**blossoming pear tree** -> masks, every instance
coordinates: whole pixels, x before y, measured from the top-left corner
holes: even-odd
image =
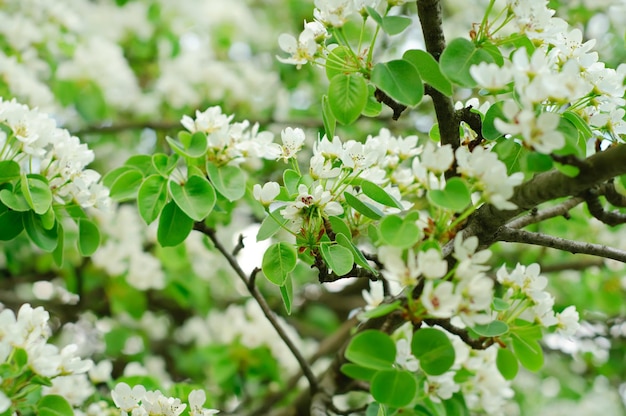
[[[626,146],[625,56],[626,4],[621,0],[565,2],[540,0],[328,0],[302,1],[147,0],[7,0],[0,14],[0,415],[364,415],[368,416],[421,415],[620,414],[626,410],[626,342],[626,249],[623,226],[626,221]]]

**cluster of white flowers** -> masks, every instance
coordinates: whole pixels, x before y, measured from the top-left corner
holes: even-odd
[[[155,242],[154,236],[145,228],[136,208],[128,205],[121,205],[114,210],[100,215],[99,223],[103,236],[104,242],[92,256],[92,262],[112,276],[125,276],[126,281],[132,286],[140,290],[161,289],[165,287],[165,275],[159,260],[144,249],[144,244]]]
[[[568,336],[573,335],[579,327],[579,315],[574,306],[570,306],[561,312],[555,313],[553,309],[555,298],[545,290],[548,282],[546,277],[540,274],[540,268],[538,264],[534,263],[528,266],[518,264],[510,274],[504,265],[497,271],[497,280],[506,290],[503,299],[511,304],[510,310],[515,310],[517,316],[530,322],[535,322],[547,328],[555,326],[558,333]]]
[[[0,123],[10,131],[0,130],[0,160],[12,160],[19,164],[23,174],[36,173],[46,177],[55,201],[62,204],[69,203],[76,203],[85,208],[91,207],[106,208],[110,204],[109,191],[99,182],[100,174],[93,170],[84,168],[95,159],[93,152],[75,136],[71,136],[68,131],[57,127],[54,118],[13,100],[5,102],[0,96]]]
[[[146,390],[145,386],[137,385],[131,388],[127,383],[118,383],[115,388],[111,393],[114,403],[120,409],[123,416],[130,414],[134,416],[150,415],[155,416],[178,416],[187,408],[187,404],[183,403],[179,398],[169,397],[162,394],[159,390],[153,391]],[[206,393],[202,390],[194,390],[189,393],[188,399],[189,403],[189,412],[190,416],[210,416],[220,412],[214,409],[206,409],[203,406],[206,401]]]
[[[277,145],[272,143],[274,136],[271,132],[266,131],[260,132],[258,122],[250,128],[250,124],[247,120],[242,122],[232,122],[233,115],[228,116],[224,114],[219,106],[208,107],[204,112],[196,111],[195,119],[184,115],[180,123],[191,133],[201,132],[206,134],[208,146],[207,159],[219,165],[239,165],[243,163],[254,166],[258,165],[261,158],[270,159],[275,159],[277,155]]]
[[[596,40],[584,41],[581,29],[569,30],[566,21],[553,17],[554,11],[547,8],[547,0],[522,1],[510,0],[509,6],[521,31],[536,42],[538,46],[531,54],[524,48],[518,49],[501,67],[496,64],[482,63],[470,68],[470,73],[480,86],[496,94],[513,90],[517,98],[514,102],[510,100],[505,103],[503,110],[505,119],[495,119],[495,126],[502,133],[521,138],[527,146],[543,153],[550,153],[565,146],[565,138],[558,129],[560,118],[559,114],[564,108],[577,113],[592,126],[607,133],[615,140],[626,133],[625,111],[622,107],[626,104],[624,97],[625,88],[623,81],[626,74],[626,66],[622,65],[617,70],[605,67],[604,63],[598,61],[598,54],[592,50]]]
[[[490,310],[493,297],[493,281],[484,274],[489,268],[486,264],[492,253],[487,250],[476,251],[479,241],[475,236],[464,240],[460,233],[454,240],[454,257],[459,261],[450,274],[447,263],[438,250],[433,248],[415,253],[411,251],[404,257],[401,250],[384,246],[379,249],[378,256],[384,267],[381,274],[392,284],[391,289],[394,294],[407,287],[414,287],[422,275],[425,279],[424,287],[420,300],[425,310],[426,315],[438,318],[460,317],[464,325],[471,326],[490,322],[492,318]],[[370,300],[379,297],[369,293]],[[450,279],[442,279],[449,275],[453,277]]]
[[[282,368],[290,374],[294,374],[299,369],[299,365],[285,344],[280,339],[256,302],[251,299],[243,306],[232,304],[224,311],[212,310],[205,319],[198,317],[193,317],[188,320],[176,332],[176,338],[185,343],[194,343],[198,346],[203,346],[215,344],[230,344],[236,341],[251,349],[266,346]],[[283,329],[302,353],[306,356],[314,352],[314,346],[311,342],[301,339],[296,330],[281,318],[277,317]]]
[[[15,348],[23,349],[27,353],[29,369],[35,374],[44,377],[54,379],[61,376],[82,375],[91,369],[93,362],[89,360],[83,360],[77,353],[77,344],[69,344],[61,349],[55,345],[47,343],[52,331],[48,325],[49,313],[42,307],[32,308],[29,304],[25,304],[20,307],[17,316],[11,309],[3,309],[0,313],[0,363],[4,363],[13,357]],[[10,407],[11,401],[7,394],[0,389],[0,411],[4,412]],[[81,394],[80,398],[85,391],[81,390],[76,393]]]

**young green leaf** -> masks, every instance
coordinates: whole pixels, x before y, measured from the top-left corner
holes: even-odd
[[[376,207],[368,203],[363,202],[353,195],[347,192],[344,192],[344,197],[349,205],[358,212],[367,217],[376,220],[380,219],[384,214]]]
[[[417,390],[417,383],[414,376],[409,371],[397,370],[386,370],[377,372],[371,380],[370,391],[375,400],[380,403],[388,405],[392,407],[399,408],[406,406],[412,402]]]
[[[450,209],[456,212],[460,212],[467,208],[468,205],[471,204],[471,195],[469,189],[464,180],[458,177],[453,177],[448,180],[444,190],[430,190],[428,193],[428,198],[431,203],[446,209]]]
[[[0,201],[7,207],[14,211],[23,212],[30,211],[31,209],[22,192],[21,187],[17,187],[12,193],[9,189],[4,189],[0,190]]]
[[[333,113],[329,102],[328,95],[322,95],[322,118],[323,122],[324,130],[326,137],[330,138],[334,137],[335,130],[337,121]]]
[[[49,209],[52,203],[52,194],[47,179],[40,175],[32,175],[22,176],[21,185],[22,194],[33,211],[37,214],[42,215]]]
[[[375,201],[386,206],[392,207],[394,208],[403,209],[403,207],[398,200],[389,194],[382,188],[376,184],[370,181],[362,180],[360,185],[363,193]]]
[[[10,160],[4,160],[0,162],[0,184],[3,183],[9,182],[16,179],[20,178],[20,167],[18,163],[14,161]]]
[[[211,162],[207,162],[206,167],[207,173],[212,184],[219,193],[231,202],[240,199],[244,196],[246,187],[246,177],[244,172],[239,167],[227,165],[221,166],[217,166]]]
[[[504,101],[498,101],[490,106],[485,115],[482,124],[482,133],[484,138],[488,140],[494,140],[499,138],[504,135],[496,128],[494,123],[496,119],[507,120],[503,110]]]
[[[78,247],[79,253],[83,256],[91,256],[96,251],[100,244],[100,231],[95,223],[86,219],[80,219],[78,222]]]
[[[445,48],[440,58],[440,67],[442,72],[448,79],[461,86],[469,88],[474,88],[477,84],[470,74],[469,70],[471,66],[484,62],[493,63],[495,59],[485,50],[476,48],[473,42],[464,38],[455,38]]]
[[[411,24],[412,20],[405,16],[401,16],[389,15],[382,18],[382,29],[388,34],[392,36],[398,34],[402,32]]]
[[[139,212],[143,220],[149,225],[158,217],[166,202],[167,198],[167,180],[162,176],[157,173],[146,178],[138,190],[137,202]]]
[[[57,245],[58,236],[57,227],[53,227],[50,229],[46,229],[43,225],[39,216],[32,211],[30,211],[22,216],[24,229],[26,229],[27,234],[34,244],[46,252],[52,252]]]
[[[402,58],[415,66],[419,73],[423,81],[444,94],[450,96],[453,94],[453,88],[451,83],[442,73],[438,62],[434,59],[432,55],[425,51],[412,49],[407,51],[403,54]]]
[[[396,347],[394,341],[386,334],[376,330],[366,330],[357,334],[350,342],[345,352],[345,357],[353,363],[363,367],[378,370],[385,370],[392,369],[396,356]]]
[[[262,222],[257,234],[256,240],[261,241],[265,240],[273,236],[277,232],[284,226],[288,223],[288,220],[283,218],[280,214],[280,211],[284,208],[278,208],[265,218]]]
[[[12,210],[8,209],[4,204],[0,204],[0,241],[9,241],[13,239],[19,235],[22,231],[24,229],[22,217],[22,212]]]
[[[345,275],[352,270],[354,263],[354,258],[352,252],[347,248],[340,245],[325,243],[321,243],[320,246],[322,257],[332,271],[339,276]]]
[[[342,246],[348,248],[352,253],[355,263],[360,266],[372,272],[376,275],[379,273],[376,270],[372,268],[363,254],[345,234],[336,234],[336,242]]]
[[[293,299],[293,283],[291,277],[288,275],[284,283],[280,288],[281,297],[282,297],[285,308],[288,315],[291,315]]]
[[[268,280],[273,283],[279,286],[284,285],[288,274],[296,268],[297,260],[297,255],[296,251],[292,245],[284,242],[279,242],[270,246],[264,253],[262,263],[262,270]]]
[[[503,335],[508,333],[509,329],[508,325],[502,321],[496,320],[487,324],[483,324],[475,325],[472,329],[479,335],[486,337],[495,337]]]
[[[346,363],[341,366],[340,371],[344,374],[354,379],[361,380],[370,381],[377,372],[378,371],[373,369],[364,367],[351,363]]]
[[[140,171],[133,169],[126,171],[116,178],[110,189],[110,195],[112,199],[121,202],[135,199],[138,191],[143,181],[143,175]]]
[[[201,221],[209,215],[215,205],[216,197],[215,191],[213,187],[206,178],[194,175],[188,178],[182,186],[173,180],[169,181],[168,186],[171,196],[182,211],[195,221]]]
[[[397,102],[409,106],[415,106],[421,101],[424,91],[422,80],[418,71],[412,64],[404,60],[393,60],[388,62],[376,64],[372,70],[371,81],[391,98]]]
[[[183,242],[192,230],[194,221],[180,209],[174,200],[172,200],[165,205],[161,212],[159,219],[157,233],[157,241],[164,247],[175,246]]]
[[[413,334],[411,346],[411,350],[416,358],[420,360],[420,366],[426,374],[433,375],[440,375],[449,370],[454,363],[455,357],[455,351],[449,338],[440,330],[433,328],[422,328]]]
[[[519,365],[517,359],[510,349],[506,348],[499,348],[497,353],[496,364],[498,369],[502,375],[506,380],[513,380],[517,374],[519,369]]]
[[[412,221],[406,221],[397,215],[389,215],[382,219],[379,230],[382,238],[389,245],[401,248],[409,248],[416,244],[421,238],[421,233],[419,227]]]
[[[71,406],[68,402],[63,396],[57,395],[43,395],[37,404],[36,414],[40,416],[73,416],[74,412]]]
[[[292,169],[286,169],[283,173],[283,182],[285,187],[290,195],[298,194],[298,185],[302,177],[300,173]]]
[[[357,120],[359,116],[365,107],[368,97],[368,91],[367,84],[362,76],[358,74],[345,74],[341,73],[334,76],[330,82],[328,93],[329,106],[336,120],[345,125],[350,124]]]
[[[543,365],[543,351],[540,345],[536,339],[528,338],[523,338],[514,332],[512,335],[512,342],[513,350],[522,365],[527,369],[534,372],[540,370]]]
[[[347,46],[336,46],[328,55],[326,59],[326,65],[325,69],[328,80],[332,80],[335,75],[355,72],[359,69],[359,65],[355,58],[354,54]]]

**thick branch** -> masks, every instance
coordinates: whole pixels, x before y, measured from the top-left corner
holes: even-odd
[[[516,187],[511,202],[515,203],[519,208],[514,210],[499,210],[491,205],[485,205],[469,218],[467,227],[462,231],[465,238],[474,235],[478,237],[482,247],[486,247],[497,241],[496,233],[500,227],[523,212],[531,209],[542,203],[563,197],[579,195],[585,191],[612,178],[626,173],[626,144],[621,144],[587,158],[578,176],[574,177],[567,176],[555,169],[537,175],[530,180]]]
[[[298,362],[303,373],[309,382],[311,393],[317,392],[317,380],[307,361],[284,330],[267,303],[265,299],[256,286],[251,285],[245,272],[242,270],[237,261],[225,247],[221,243],[217,238],[214,230],[208,227],[202,222],[195,222],[194,229],[208,236],[218,251],[222,254],[239,277],[243,281],[253,297],[261,308],[264,314],[276,331],[282,340],[287,346]]]
[[[626,251],[620,250],[602,245],[576,241],[561,238],[538,233],[530,232],[523,230],[517,230],[506,227],[502,227],[497,233],[496,238],[501,241],[510,242],[515,242],[548,247],[570,252],[574,254],[579,253],[613,259],[622,262],[626,263]]]
[[[593,217],[610,226],[620,225],[626,223],[626,214],[616,211],[606,211],[599,200],[598,193],[594,190],[589,190],[584,195],[589,211]]]
[[[426,50],[438,61],[445,47],[445,39],[442,26],[442,10],[440,0],[417,0],[417,9],[425,42]],[[434,88],[427,86],[426,93],[431,96],[436,113],[442,145],[451,144],[454,150],[460,146],[459,121],[456,116],[452,99]]]

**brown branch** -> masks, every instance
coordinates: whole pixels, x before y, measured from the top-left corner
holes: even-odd
[[[520,229],[528,225],[537,223],[555,217],[562,216],[569,220],[569,211],[576,206],[583,202],[583,198],[575,197],[567,200],[557,205],[538,211],[532,211],[526,215],[515,219],[508,223],[507,227],[514,229]]]
[[[374,93],[374,96],[378,102],[383,103],[393,110],[392,120],[397,121],[401,115],[403,111],[407,110],[407,106],[402,104],[398,103],[390,97],[384,92],[377,87]]]
[[[605,210],[600,201],[596,190],[591,189],[584,194],[585,201],[591,215],[600,221],[610,226],[614,226],[626,223],[626,214],[616,211],[609,211]]]
[[[425,42],[426,50],[438,61],[446,45],[442,25],[442,9],[440,0],[417,0],[417,9]],[[456,116],[453,103],[452,98],[427,85],[424,91],[431,96],[435,110],[442,144],[450,144],[455,151],[460,145],[459,120]],[[453,176],[455,171],[450,171],[446,176]]]
[[[570,252],[574,254],[580,253],[612,259],[626,263],[626,251],[619,250],[614,248],[602,245],[576,241],[561,238],[538,233],[512,229],[507,227],[501,227],[495,236],[498,240],[506,242],[514,242],[548,247]]]
[[[221,243],[217,238],[215,231],[202,222],[195,222],[194,229],[208,236],[218,251],[223,255],[237,275],[244,283],[253,297],[261,308],[265,316],[294,356],[298,362],[303,373],[309,383],[311,393],[316,392],[318,387],[317,380],[307,361],[282,327],[275,316],[265,299],[256,286],[252,286],[245,272],[242,270],[237,261],[231,254]],[[259,271],[254,271],[254,275]]]
[[[71,132],[72,135],[81,136],[93,134],[111,134],[126,131],[149,129],[157,131],[166,131],[180,129],[181,127],[180,121],[132,121],[128,122],[121,122],[114,124],[99,124],[89,125],[79,130]]]
[[[618,193],[612,179],[598,188],[598,193],[604,195],[607,201],[611,204],[617,207],[626,207],[626,196],[622,195],[623,194]]]
[[[567,196],[578,196],[587,190],[612,178],[626,173],[626,144],[622,144],[595,154],[584,160],[584,165],[576,177],[570,177],[555,169],[538,174],[528,181],[515,188],[513,197],[509,200],[517,205],[519,209],[509,210],[499,210],[492,205],[485,205],[478,209],[468,220],[467,226],[463,231],[463,237],[478,236],[481,247],[486,247],[497,241],[496,234],[499,228],[522,213],[532,209],[542,203]]]

